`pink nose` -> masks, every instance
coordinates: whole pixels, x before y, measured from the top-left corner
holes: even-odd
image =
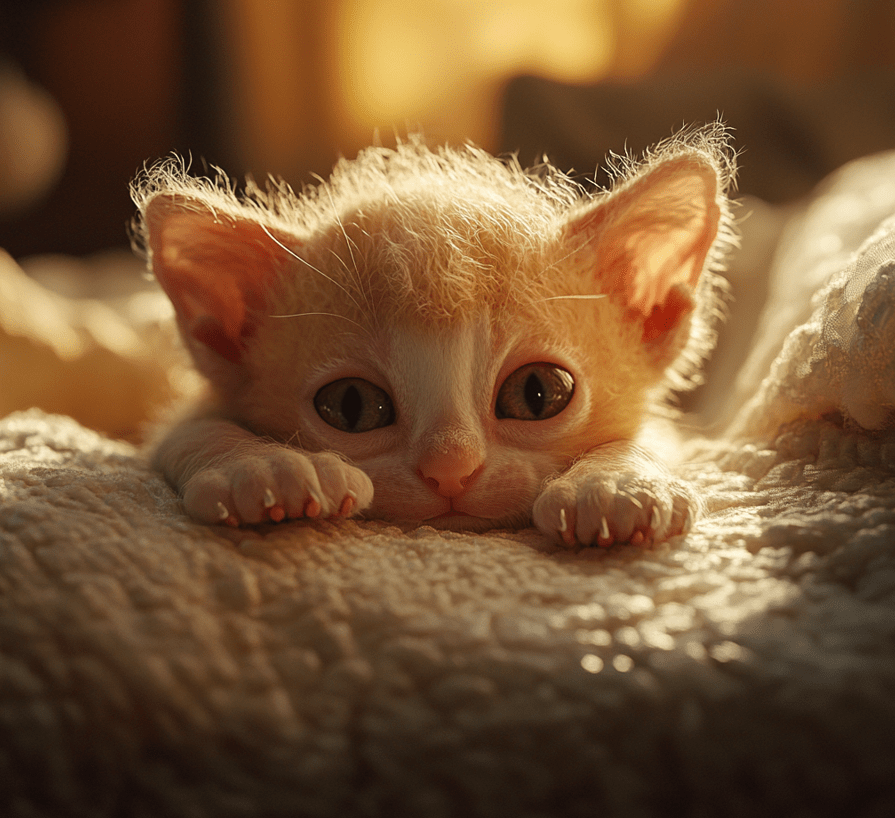
[[[479,454],[466,450],[454,450],[447,452],[429,452],[420,459],[417,474],[440,495],[449,498],[458,497],[468,490],[480,471],[483,461]]]

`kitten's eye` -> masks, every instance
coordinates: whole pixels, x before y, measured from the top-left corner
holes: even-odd
[[[322,387],[315,396],[314,405],[320,417],[328,424],[341,431],[352,433],[360,433],[391,425],[396,417],[391,399],[385,391],[364,379],[356,378],[344,378]]]
[[[508,377],[499,390],[495,408],[497,419],[544,420],[559,414],[570,402],[574,392],[574,381],[570,373],[555,365],[544,363],[532,363],[519,368]]]

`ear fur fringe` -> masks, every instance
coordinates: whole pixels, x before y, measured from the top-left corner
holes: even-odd
[[[717,327],[728,315],[729,284],[722,274],[729,255],[738,245],[739,241],[730,193],[735,189],[737,154],[731,144],[731,131],[720,118],[709,125],[686,127],[650,149],[640,158],[612,153],[606,160],[606,166],[613,179],[612,190],[630,184],[655,165],[681,155],[698,154],[713,167],[718,179],[717,203],[721,214],[717,236],[710,251],[696,288],[696,305],[692,315],[689,338],[683,350],[666,370],[664,380],[655,390],[653,406],[661,414],[674,416],[677,412],[673,407],[675,393],[689,391],[704,382],[703,365],[714,347],[717,339]]]

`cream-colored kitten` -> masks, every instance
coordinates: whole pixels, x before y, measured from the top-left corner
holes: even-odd
[[[688,486],[670,477],[660,459],[636,443],[648,411],[670,389],[687,385],[710,342],[716,267],[731,236],[726,190],[733,168],[722,127],[714,126],[669,140],[639,164],[627,163],[611,191],[590,195],[549,165],[532,173],[471,148],[428,151],[416,137],[392,150],[374,148],[337,165],[330,180],[297,196],[282,184],[237,197],[225,180],[192,179],[176,161],[150,168],[134,186],[137,241],[174,306],[184,341],[210,386],[208,401],[166,435],[155,450],[155,463],[182,494],[186,511],[198,521],[233,525],[358,514],[381,519],[468,530],[534,525],[565,544],[659,541],[687,529],[699,506]]]

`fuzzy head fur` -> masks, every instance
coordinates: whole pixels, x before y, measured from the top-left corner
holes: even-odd
[[[645,413],[667,394],[697,382],[700,362],[713,343],[712,327],[719,312],[719,266],[734,237],[726,194],[733,177],[733,160],[722,125],[680,133],[639,161],[617,159],[613,189],[592,194],[548,164],[527,173],[514,160],[500,161],[475,148],[428,150],[416,136],[393,149],[370,148],[352,161],[340,160],[329,180],[298,195],[281,182],[262,190],[251,183],[242,197],[222,175],[213,180],[190,177],[182,161],[171,160],[147,169],[132,187],[139,214],[134,226],[135,243],[173,302],[184,341],[213,388],[218,411],[254,432],[308,449],[337,451],[368,472],[375,486],[374,512],[399,519],[408,505],[431,504],[422,489],[425,458],[455,456],[470,461],[480,497],[469,503],[489,521],[519,521],[545,479],[600,442],[635,437]],[[569,410],[545,422],[494,421],[494,400],[502,381],[518,367],[538,360],[559,364],[574,374],[577,389]],[[365,378],[389,393],[396,407],[396,428],[351,435],[326,427],[313,410],[313,397],[323,385],[342,377]]]

